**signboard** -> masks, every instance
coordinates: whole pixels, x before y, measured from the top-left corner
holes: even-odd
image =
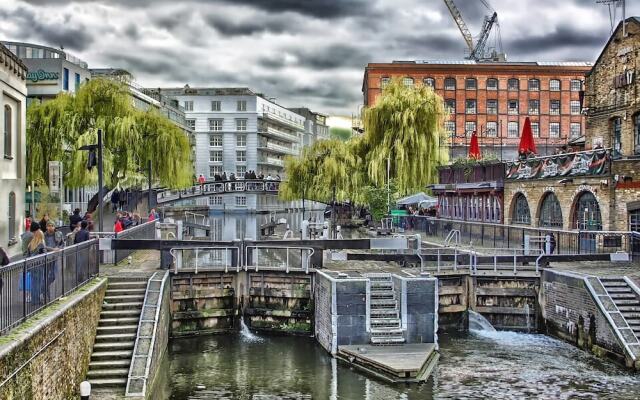
[[[511,180],[535,179],[595,175],[600,175],[609,171],[608,170],[610,155],[608,151],[603,149],[591,151],[567,154],[560,154],[552,157],[540,158],[534,158],[523,160],[518,160],[506,163],[506,179]]]
[[[614,87],[617,89],[622,88],[631,84],[634,83],[635,77],[635,71],[633,70],[626,70],[625,72],[621,74],[614,77]]]
[[[62,175],[62,166],[60,161],[49,161],[49,186],[51,194],[56,194],[60,193],[62,182],[61,183]]]
[[[44,81],[57,81],[59,78],[59,72],[51,72],[40,69],[36,71],[29,71],[27,74],[27,80],[32,81],[30,82],[36,83]],[[49,82],[52,83],[54,82]]]

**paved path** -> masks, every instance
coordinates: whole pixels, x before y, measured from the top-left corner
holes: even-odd
[[[155,250],[141,250],[134,252],[131,256],[131,262],[126,258],[116,265],[108,264],[100,265],[100,276],[109,276],[126,275],[131,276],[140,275],[149,276],[160,267],[160,252]]]

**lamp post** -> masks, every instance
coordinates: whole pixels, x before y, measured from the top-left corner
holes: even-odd
[[[79,150],[86,150],[93,154],[97,148],[98,154],[96,160],[89,156],[87,167],[90,171],[97,163],[98,171],[98,200],[99,220],[99,224],[98,226],[99,232],[103,232],[103,152],[102,133],[102,129],[97,129],[97,144],[80,146]]]

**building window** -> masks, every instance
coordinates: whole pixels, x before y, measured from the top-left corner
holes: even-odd
[[[247,202],[246,196],[236,196],[235,199],[236,206],[246,206]]]
[[[512,223],[517,224],[531,225],[531,218],[530,209],[526,197],[522,193],[518,193],[514,201],[514,209],[512,217]]]
[[[519,136],[519,131],[518,122],[512,121],[510,122],[508,122],[508,137],[511,138],[515,138]]]
[[[508,90],[511,91],[515,91],[519,90],[519,80],[515,78],[512,78],[508,80]]]
[[[223,129],[223,119],[210,119],[208,120],[209,124],[209,131],[222,131]]]
[[[538,115],[539,113],[539,100],[529,100],[529,110],[528,110],[530,115]]]
[[[579,115],[581,110],[580,103],[580,101],[571,101],[570,104],[570,111],[572,115]]]
[[[12,119],[12,110],[9,105],[5,105],[4,108],[4,154],[5,158],[12,158],[12,138],[13,134]]]
[[[446,90],[455,90],[456,88],[456,82],[455,78],[446,78],[444,82],[445,91]]]
[[[574,210],[573,227],[575,229],[592,231],[597,230],[602,230],[602,220],[598,202],[595,196],[590,192],[586,191],[581,194],[578,199]]]
[[[246,145],[247,139],[246,134],[238,134],[236,137],[236,146],[239,147],[246,147]]]
[[[221,102],[219,101],[211,101],[211,111],[221,111]]]
[[[239,178],[244,177],[245,174],[247,170],[247,167],[244,165],[239,165],[237,166],[236,167],[236,176]]]
[[[635,115],[634,120],[634,153],[636,154],[640,154],[640,113],[639,113]]]
[[[471,136],[474,131],[476,131],[476,122],[474,121],[467,121],[465,124],[465,132],[467,136]]]
[[[403,85],[407,87],[413,87],[414,85],[414,79],[410,77],[404,77],[402,81]]]
[[[497,130],[498,126],[497,122],[487,122],[486,127],[486,136],[489,137],[497,137]]]
[[[218,195],[216,196],[209,196],[209,205],[222,205],[222,196]]]
[[[223,160],[223,152],[221,151],[210,151],[210,162],[222,162]]]
[[[196,120],[194,119],[185,119],[187,127],[191,130],[195,130],[195,124]]]
[[[531,91],[539,91],[540,89],[540,81],[537,79],[530,79],[528,82],[528,90]]]
[[[185,111],[193,111],[193,101],[184,101],[184,107]]]
[[[63,68],[63,90],[68,91],[69,89],[69,71],[67,68]]]
[[[246,100],[238,100],[237,103],[237,111],[246,111],[246,108],[247,104]]]
[[[570,86],[570,90],[573,91],[581,91],[582,89],[582,81],[580,80],[571,80]]]
[[[551,100],[550,103],[550,109],[549,114],[552,115],[560,115],[560,101],[558,100]]]
[[[210,166],[209,167],[209,174],[210,178],[214,178],[216,174],[217,175],[221,175],[222,173],[222,166],[220,165],[212,165]]]
[[[447,133],[451,136],[454,136],[456,127],[455,121],[446,121],[445,124],[445,129]]]
[[[621,136],[622,122],[622,118],[618,117],[614,117],[612,125],[613,143],[613,150],[614,156],[619,156],[621,153]]]
[[[533,137],[540,137],[540,127],[538,122],[531,122],[531,126]]]
[[[9,193],[8,208],[8,236],[10,242],[14,241],[16,236],[16,196],[13,191]]]
[[[549,137],[555,138],[559,138],[560,136],[560,123],[556,122],[551,122],[549,125]]]
[[[465,111],[466,114],[476,114],[476,100],[466,100],[466,104]]]
[[[498,110],[498,100],[487,100],[487,114],[493,114],[493,115],[497,114]]]
[[[576,138],[580,136],[581,136],[581,124],[579,123],[571,123],[570,126],[570,134],[572,138]]]
[[[236,151],[236,161],[239,162],[246,162],[246,151]]]
[[[236,130],[239,131],[246,131],[247,129],[247,119],[236,119]]]
[[[555,79],[551,79],[549,83],[550,92],[551,91],[560,91],[561,89],[561,84],[560,80]]]
[[[508,103],[508,114],[511,115],[518,115],[519,113],[518,100],[509,100]]]
[[[435,79],[433,78],[424,78],[423,82],[425,86],[432,87],[430,88],[435,88]]]
[[[494,78],[489,78],[487,81],[487,90],[498,90],[498,80]]]
[[[81,80],[80,78],[80,74],[76,73],[75,74],[75,87],[74,91],[77,92],[79,88]]]
[[[453,114],[454,112],[455,114],[455,99],[449,99],[445,100],[445,107],[449,113]]]
[[[468,90],[476,90],[477,88],[477,82],[475,78],[467,78],[465,81],[465,89]]]
[[[386,77],[382,77],[384,78],[381,78],[381,89],[385,89],[389,84],[390,82],[390,78]]]
[[[209,137],[210,143],[210,147],[222,147],[223,144],[222,135],[218,134],[210,134]]]
[[[539,224],[537,224],[541,227],[557,227],[562,228],[563,224],[562,213],[559,201],[554,193],[549,192],[543,199],[540,211]]]

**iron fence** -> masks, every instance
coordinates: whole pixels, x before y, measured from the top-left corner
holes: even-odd
[[[156,228],[155,230],[156,221],[149,221],[137,226],[129,228],[121,232],[115,234],[116,239],[156,239]],[[113,263],[116,264],[128,257],[132,253],[136,250],[121,250],[113,250]]]
[[[98,241],[95,239],[44,254],[14,262],[0,268],[0,334],[3,334],[33,314],[61,297],[65,296],[97,275],[99,271],[98,252]]]
[[[459,230],[459,240],[461,244],[490,248],[525,248],[525,237],[538,238],[549,236],[553,244],[551,254],[602,254],[622,251],[634,256],[640,255],[640,234],[636,232],[618,231],[603,231],[565,230],[548,228],[498,224],[468,221],[451,220],[425,216],[392,216],[394,227],[420,234],[427,238],[436,238],[444,242],[452,230]],[[545,246],[543,241],[534,242],[537,249],[543,250]]]

